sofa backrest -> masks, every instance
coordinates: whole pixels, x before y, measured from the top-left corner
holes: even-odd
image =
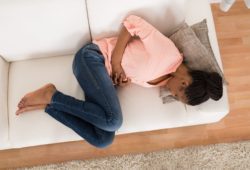
[[[82,45],[91,40],[87,15],[87,9],[88,7],[90,26],[93,38],[99,38],[116,34],[121,24],[122,19],[129,14],[135,14],[143,17],[164,33],[169,33],[184,20],[185,16],[184,10],[187,0],[146,0],[142,2],[141,0],[126,1],[122,0],[87,0],[87,8],[84,0],[25,0],[2,0],[0,7],[0,54],[8,61],[15,61],[36,58],[66,55],[75,53]]]
[[[87,0],[87,4],[89,20],[90,28],[93,39],[98,39],[103,37],[107,37],[117,35],[119,29],[124,18],[130,14],[134,14],[144,18],[163,33],[167,34],[172,32],[178,25],[184,21],[185,17],[185,7],[188,0],[142,0],[124,0]]]
[[[14,61],[34,58],[47,57],[71,54],[75,53],[83,44],[90,40],[89,30],[86,9],[85,0],[12,0],[1,0],[0,9],[0,54],[8,61]]]

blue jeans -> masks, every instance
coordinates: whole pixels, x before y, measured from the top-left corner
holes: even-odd
[[[116,130],[121,126],[123,118],[122,117],[122,113],[116,89],[105,67],[104,58],[97,45],[90,43],[79,50],[74,57],[72,68],[73,68],[73,72],[77,80],[85,94],[85,101],[79,100],[71,96],[64,94],[57,90],[53,95],[50,104],[46,105],[45,112],[47,113],[63,124],[70,128],[92,145],[102,148],[111,144],[114,138]]]

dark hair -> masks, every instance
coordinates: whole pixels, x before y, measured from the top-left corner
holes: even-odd
[[[218,100],[222,97],[223,93],[223,87],[222,78],[218,73],[214,72],[206,72],[198,70],[192,70],[188,72],[191,75],[192,79],[192,83],[185,89],[185,93],[187,98],[187,104],[192,105],[197,105],[202,103],[206,101],[210,98],[217,101]]]

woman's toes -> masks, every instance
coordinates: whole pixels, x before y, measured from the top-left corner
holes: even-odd
[[[16,112],[16,115],[18,115],[24,112],[29,111],[28,108],[20,108],[22,109],[18,109]]]
[[[18,103],[18,107],[22,107],[23,103],[22,105],[22,100]]]
[[[21,108],[16,111],[16,115],[18,115],[26,110],[24,109],[26,108]]]
[[[41,109],[45,109],[47,105],[45,104],[41,104],[37,105],[29,106],[23,108],[19,108],[16,112],[16,115],[19,115],[21,113],[30,111],[35,110]]]
[[[22,99],[21,99],[18,104],[18,106],[21,105],[22,101]]]
[[[25,103],[26,99],[24,96],[19,103],[18,106],[18,107],[23,108],[21,107],[25,107]]]

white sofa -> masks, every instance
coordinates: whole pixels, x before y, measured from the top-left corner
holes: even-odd
[[[84,95],[73,74],[72,69],[72,62],[75,52],[82,46],[93,39],[108,36],[117,35],[123,19],[130,14],[136,14],[146,19],[161,31],[167,34],[173,30],[181,23],[185,20],[188,24],[192,24],[207,18],[210,39],[214,53],[219,64],[222,67],[210,5],[207,0],[136,0],[130,1],[118,0],[23,0],[0,0],[0,114],[0,149],[16,148],[62,142],[69,141],[82,140],[77,134],[50,116],[42,110],[34,111],[26,113],[20,116],[15,115],[17,104],[22,96],[29,92],[34,90],[49,82],[55,84],[58,89],[64,93],[75,97],[84,100]],[[159,88],[145,88],[132,84],[123,88],[118,88],[118,93],[123,111],[124,121],[122,127],[117,131],[117,135],[126,133],[187,126],[216,122],[222,119],[229,111],[228,101],[226,88],[224,85],[224,93],[222,98],[217,102],[210,100],[198,106],[193,107],[177,102],[164,105],[159,97]]]

